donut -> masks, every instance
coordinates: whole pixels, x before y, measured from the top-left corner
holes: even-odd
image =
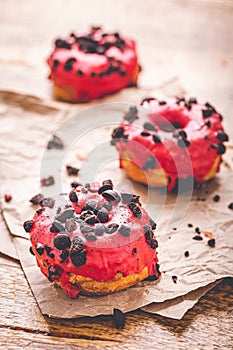
[[[111,144],[116,146],[120,160],[120,167],[124,169],[129,178],[141,183],[154,187],[162,187],[166,186],[168,191],[175,190],[181,184],[192,179],[194,186],[202,183],[212,178],[219,170],[222,159],[222,155],[226,149],[223,142],[228,141],[228,137],[223,128],[222,123],[222,117],[210,103],[199,104],[196,98],[172,98],[165,100],[160,100],[152,97],[144,99],[139,107],[136,106],[130,107],[129,111],[124,115],[123,120],[118,127],[113,130]]]
[[[79,35],[72,33],[65,39],[57,39],[55,42],[55,47],[47,61],[50,68],[50,73],[49,78],[53,83],[53,90],[56,97],[62,100],[72,102],[85,102],[111,94],[120,90],[126,87],[136,86],[139,72],[141,68],[138,61],[135,42],[128,38],[121,36],[118,32],[109,34],[102,31],[101,27],[92,27],[88,33]]]
[[[76,298],[79,293],[87,295],[103,295],[115,292],[129,287],[144,279],[159,281],[160,275],[156,249],[158,245],[154,232],[156,225],[143,208],[139,200],[139,196],[130,193],[120,192],[114,188],[111,180],[105,180],[101,186],[98,182],[79,185],[68,194],[62,194],[54,198],[43,198],[38,209],[31,220],[24,222],[24,229],[30,233],[31,246],[29,251],[36,257],[37,263],[42,272],[49,280],[59,286],[72,298]]]

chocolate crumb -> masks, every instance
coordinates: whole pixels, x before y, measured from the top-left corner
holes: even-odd
[[[130,123],[133,123],[136,119],[140,118],[137,115],[138,112],[136,107],[134,106],[132,107],[130,107],[129,111],[127,113],[124,118],[124,119]]]
[[[229,209],[233,210],[233,202],[231,202],[228,206]]]
[[[132,253],[132,255],[135,255],[137,252],[137,248],[133,248]]]
[[[196,227],[195,230],[196,233],[200,234],[201,232],[199,227]]]
[[[61,254],[58,256],[61,258],[61,262],[63,262],[68,258],[69,254],[70,253],[66,250],[63,250]]]
[[[189,223],[188,224],[187,226],[191,228],[192,226],[193,228],[193,224]]]
[[[61,222],[65,222],[68,219],[72,218],[74,215],[74,209],[71,207],[70,207],[66,209],[57,216],[56,219],[57,220]]]
[[[220,130],[217,134],[217,138],[222,142],[228,141],[229,140],[228,136],[224,131]]]
[[[121,310],[114,308],[113,320],[114,324],[117,329],[121,329],[124,328],[126,321],[125,315],[124,314]]]
[[[81,250],[83,251],[79,251],[73,250],[71,248],[70,253],[70,257],[72,262],[74,266],[78,267],[84,265],[86,262],[86,257],[87,253],[85,249]]]
[[[74,176],[78,175],[79,171],[79,169],[68,165],[67,164],[66,168],[68,176]]]
[[[106,233],[111,234],[115,233],[118,229],[119,227],[119,225],[115,223],[113,223],[109,224],[106,228]]]
[[[152,137],[154,142],[157,143],[161,143],[161,139],[158,135],[154,134]]]
[[[130,235],[130,229],[129,225],[123,224],[122,224],[119,229],[119,231],[124,237],[125,235],[125,237]]]
[[[36,243],[36,244],[35,248],[37,253],[41,256],[43,255],[45,249],[43,245],[40,243]]]
[[[177,276],[173,275],[172,278],[173,282],[176,284],[178,279]]]
[[[47,186],[45,187],[50,186],[51,186],[55,183],[54,178],[53,176],[49,176],[48,178],[42,178],[41,181],[41,185],[43,186]]]
[[[25,231],[29,233],[31,230],[33,226],[34,222],[33,220],[27,220],[29,221],[25,221],[23,225],[23,226],[25,230]]]
[[[59,150],[64,148],[64,145],[62,141],[58,136],[54,135],[53,135],[52,139],[48,142],[47,147],[47,149],[57,149]]]
[[[220,197],[217,193],[213,198],[214,203],[215,202],[219,202],[220,201]]]
[[[71,191],[69,194],[69,198],[71,202],[76,203],[78,202],[78,197],[75,191]]]
[[[35,255],[34,250],[33,252],[32,246],[30,246],[29,251],[32,255]]]
[[[71,187],[75,189],[79,186],[81,185],[81,184],[75,181],[74,180],[71,184]]]
[[[103,192],[102,191],[102,195],[106,200],[111,201],[117,203],[119,203],[121,199],[119,192],[115,190],[107,190]]]
[[[134,216],[140,219],[142,217],[142,213],[140,208],[133,202],[131,202],[127,204],[130,210]]]
[[[184,257],[189,257],[189,251],[185,251],[184,255],[186,256]]]
[[[199,241],[203,240],[202,236],[198,235],[195,235],[192,239]]]
[[[208,240],[208,245],[211,247],[215,247],[215,239],[213,238]]]
[[[49,197],[47,198],[43,198],[40,203],[41,206],[44,207],[48,207],[52,209],[53,208],[55,204],[55,200],[53,198]]]
[[[50,232],[54,233],[59,232],[65,231],[65,227],[59,222],[60,221],[54,220],[54,222],[53,222],[51,227],[50,228]]]
[[[40,193],[34,196],[29,200],[33,205],[37,205],[40,204],[41,200],[44,198],[43,194]]]

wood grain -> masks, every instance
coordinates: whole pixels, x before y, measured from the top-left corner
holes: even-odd
[[[26,346],[30,349],[44,348],[49,349],[55,348],[62,349],[61,341],[72,349],[76,344],[84,348],[94,348],[99,349],[103,348],[134,349],[150,349],[152,343],[154,349],[164,347],[174,349],[174,343],[178,348],[190,344],[195,344],[195,349],[201,349],[205,348],[207,337],[209,349],[217,347],[230,349],[233,344],[233,332],[232,328],[233,314],[232,279],[227,279],[211,291],[191,310],[185,316],[182,320],[178,321],[151,315],[138,311],[127,314],[127,320],[126,327],[122,330],[116,330],[113,325],[111,317],[84,318],[75,320],[57,320],[42,316],[27,284],[19,264],[12,260],[0,257],[0,277],[2,282],[0,286],[0,313],[1,317],[0,330],[4,336],[0,338],[0,344],[8,349],[16,349]]]
[[[232,48],[233,36],[232,26],[233,2],[220,0],[168,0],[160,1],[148,0],[143,2],[138,0],[101,0],[97,1],[85,0],[68,1],[64,0],[20,0],[20,6],[17,0],[0,0],[0,27],[2,35],[0,37],[0,88],[18,90],[48,98],[52,98],[49,81],[47,79],[48,70],[45,62],[51,47],[52,39],[60,35],[65,35],[73,30],[85,30],[90,24],[103,24],[106,29],[119,30],[137,39],[140,58],[143,68],[140,80],[140,86],[155,86],[177,74],[189,93],[214,103],[223,112],[229,134],[233,135],[233,125],[231,115],[233,96],[233,52]],[[233,332],[232,328],[233,314],[232,279],[225,280],[203,297],[195,307],[187,313],[181,321],[173,320],[137,311],[127,315],[126,327],[122,330],[116,330],[113,326],[111,317],[86,318],[74,320],[61,320],[51,319],[42,316],[18,262],[0,256],[0,346],[4,349],[20,349],[24,347],[30,349],[168,349],[233,349]]]

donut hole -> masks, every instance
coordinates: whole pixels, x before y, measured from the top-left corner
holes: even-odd
[[[150,115],[150,118],[153,123],[161,130],[169,132],[169,131],[173,131],[175,129],[182,129],[186,127],[186,126],[189,122],[189,118],[185,115],[182,113],[180,113],[169,110],[162,114],[158,114],[158,113]]]

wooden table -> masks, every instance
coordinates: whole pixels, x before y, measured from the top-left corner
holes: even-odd
[[[149,0],[145,1],[131,0],[109,1],[105,0],[93,1],[42,0],[30,1],[2,0],[0,4],[0,25],[1,29],[0,44],[0,88],[19,90],[49,98],[51,97],[49,82],[46,79],[47,71],[45,59],[49,52],[52,38],[76,30],[85,30],[89,24],[104,24],[106,29],[120,30],[137,39],[141,61],[144,68],[140,82],[141,86],[155,86],[175,75],[180,77],[186,89],[192,94],[214,103],[224,114],[229,133],[233,136],[233,124],[230,118],[233,98],[233,70],[232,29],[233,1],[189,1],[185,0],[165,1]],[[128,314],[126,327],[122,330],[116,330],[112,325],[112,317],[98,317],[94,319],[70,320],[56,320],[42,317],[18,262],[0,255],[0,274],[1,278],[0,291],[0,343],[3,349],[19,349],[23,347],[30,349],[68,349],[85,348],[106,349],[110,348],[125,349],[186,349],[233,349],[232,314],[232,279],[226,279],[202,298],[196,306],[180,321],[154,316],[138,311]]]

